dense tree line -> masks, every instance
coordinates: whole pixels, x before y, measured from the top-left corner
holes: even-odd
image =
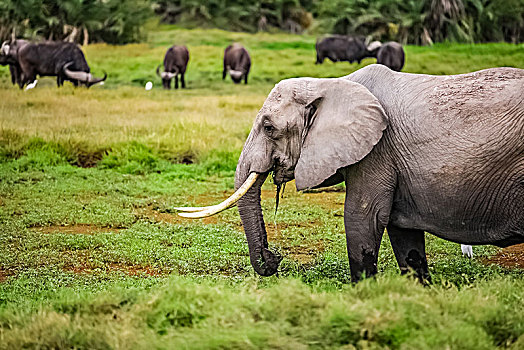
[[[446,41],[471,42],[488,42],[495,41],[520,42],[524,39],[524,0],[209,0],[205,1],[191,0],[156,0],[156,11],[165,22],[211,26],[227,29],[250,31],[277,29],[298,32],[308,29],[316,33],[353,34],[371,36],[375,40],[395,40],[403,43],[424,44]]]
[[[504,41],[518,43],[524,41],[524,0],[205,0],[1,0],[0,5],[0,39],[8,39],[14,32],[17,36],[64,40],[82,43],[101,41],[112,43],[125,43],[141,40],[141,27],[154,12],[166,23],[175,23],[187,26],[200,26],[253,32],[279,30],[297,33],[307,31],[318,34],[327,33],[351,34],[368,36],[374,40],[395,40],[403,43],[426,44],[445,41],[474,42]]]
[[[457,42],[485,42],[504,41],[516,43],[524,41],[524,0],[326,0],[318,2],[317,15],[321,20],[324,28],[332,32],[370,35],[379,40],[395,40],[403,43],[422,44],[430,44],[434,42],[450,41]]]
[[[83,43],[101,41],[111,43],[125,43],[139,41],[141,37],[141,27],[152,13],[150,0],[1,0],[0,5],[0,36],[2,40],[9,39],[13,34],[18,37],[52,39]]]

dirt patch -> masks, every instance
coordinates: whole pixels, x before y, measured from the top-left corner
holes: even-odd
[[[524,244],[518,244],[503,249],[492,257],[485,259],[484,263],[491,264],[495,264],[507,268],[515,268],[524,269]]]
[[[292,259],[302,264],[308,264],[313,262],[317,257],[320,254],[324,251],[324,244],[321,240],[316,242],[312,242],[310,245],[300,246],[290,246],[285,250],[289,255]]]
[[[101,233],[116,233],[120,232],[123,228],[116,228],[100,227],[95,225],[87,224],[78,224],[74,225],[69,225],[65,226],[57,225],[46,226],[36,227],[31,228],[31,231],[46,234],[54,234],[58,233],[69,234],[82,234],[87,235]]]
[[[148,264],[134,264],[130,262],[120,261],[107,261],[102,257],[96,257],[91,249],[83,249],[79,250],[67,250],[62,253],[65,264],[62,268],[65,271],[77,274],[95,274],[116,272],[120,272],[130,276],[139,276],[143,275],[152,276],[164,276],[171,272],[167,269],[163,269],[159,267],[155,267]]]
[[[174,213],[166,212],[156,209],[152,205],[144,208],[139,208],[135,211],[137,216],[143,218],[156,222],[168,223],[173,224],[186,224],[195,220],[181,217]],[[201,219],[204,224],[215,224],[219,222],[218,216],[212,216]]]
[[[92,274],[102,272],[108,273],[111,272],[120,272],[125,274],[129,276],[141,276],[145,275],[149,276],[158,277],[167,275],[170,272],[148,265],[136,265],[121,263],[113,262],[115,263],[104,264],[103,268],[97,267],[92,267],[89,263],[84,261],[80,264],[76,264],[73,266],[68,266],[64,267],[64,270],[78,274]]]
[[[2,283],[6,281],[8,277],[15,275],[14,271],[7,269],[0,268],[0,283]]]
[[[98,162],[102,159],[107,152],[107,150],[96,150],[98,151],[88,152],[80,152],[77,156],[77,157],[76,161],[71,164],[78,167],[87,168],[91,168],[96,166]]]

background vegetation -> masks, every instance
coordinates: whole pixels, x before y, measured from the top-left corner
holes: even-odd
[[[74,89],[69,83],[58,89],[53,78],[40,78],[37,87],[25,92],[11,85],[7,67],[0,67],[0,294],[0,349],[34,348],[145,349],[157,348],[198,349],[342,349],[519,349],[524,346],[523,273],[494,246],[474,247],[475,259],[463,259],[458,245],[427,234],[427,254],[434,285],[423,287],[410,277],[400,276],[386,233],[380,250],[378,278],[350,286],[343,223],[344,187],[298,194],[290,183],[274,215],[274,185],[266,183],[261,194],[271,248],[285,256],[278,276],[263,279],[253,274],[240,221],[235,208],[208,219],[191,221],[177,217],[172,208],[179,205],[210,205],[232,194],[237,158],[256,114],[274,84],[284,78],[300,76],[340,77],[375,61],[366,58],[361,65],[329,62],[315,66],[315,36],[261,33],[251,34],[198,29],[188,30],[162,24],[149,33],[147,43],[118,46],[95,44],[83,48],[94,75],[105,69],[109,75],[105,85]],[[407,46],[406,72],[440,74],[462,73],[494,66],[524,67],[523,46],[504,43],[475,45],[445,43],[429,47]],[[187,45],[190,51],[186,90],[164,91],[155,72],[167,48],[175,42]],[[221,81],[221,61],[224,48],[232,41],[241,41],[250,52],[254,62],[249,85],[235,85],[229,80]],[[151,92],[143,89],[147,80],[155,83]]]
[[[0,3],[0,39],[5,40],[14,32],[20,37],[66,40],[82,43],[89,41],[115,43],[137,42],[144,38],[142,30],[146,20],[155,13],[166,23],[182,25],[188,27],[202,27],[251,32],[280,30],[296,33],[308,32],[314,34],[336,33],[340,34],[363,35],[376,40],[395,40],[404,43],[429,45],[434,42],[505,42],[520,43],[524,37],[524,0],[305,0],[129,0],[5,0]]]
[[[0,5],[0,40],[10,39],[13,34],[18,38],[57,40],[62,40],[86,44],[90,42],[124,43],[135,42],[143,39],[142,26],[152,13],[150,0],[1,0]]]

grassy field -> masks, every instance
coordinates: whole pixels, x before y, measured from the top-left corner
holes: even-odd
[[[386,234],[383,241],[379,258],[380,277],[354,285],[349,284],[342,214],[344,193],[341,187],[301,194],[288,185],[276,217],[274,213],[274,187],[265,183],[262,196],[270,244],[285,257],[279,275],[267,279],[253,275],[241,224],[235,209],[207,219],[191,221],[177,217],[171,208],[176,205],[211,205],[232,194],[234,169],[242,146],[256,114],[273,85],[281,79],[298,76],[331,77],[343,76],[374,61],[365,59],[361,65],[345,63],[314,65],[314,37],[277,34],[251,34],[206,30],[189,30],[163,26],[152,29],[147,43],[123,46],[91,45],[84,50],[95,75],[110,74],[106,84],[88,89],[56,88],[53,79],[43,78],[34,90],[22,91],[10,85],[7,67],[0,67],[0,340],[0,349],[43,348],[127,349],[132,348],[219,349],[331,349],[483,349],[524,347],[524,279],[522,270],[500,263],[499,248],[475,247],[475,259],[462,258],[459,245],[427,235],[427,253],[434,284],[426,288],[400,275]],[[495,66],[524,67],[524,47],[506,44],[464,45],[445,44],[432,47],[407,47],[406,72],[437,74],[462,73]],[[186,90],[163,91],[155,69],[172,43],[185,43],[190,51]],[[233,40],[244,42],[254,61],[248,86],[221,80],[222,49]],[[147,80],[156,84],[152,91],[142,89]]]

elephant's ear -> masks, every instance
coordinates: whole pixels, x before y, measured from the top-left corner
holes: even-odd
[[[305,120],[306,127],[300,156],[295,169],[295,180],[297,189],[301,190],[317,186],[330,177],[339,169],[358,162],[366,156],[379,141],[387,125],[387,120],[384,110],[375,96],[366,88],[360,84],[340,79],[319,79],[318,84],[314,89],[316,96],[310,99],[306,107]]]

